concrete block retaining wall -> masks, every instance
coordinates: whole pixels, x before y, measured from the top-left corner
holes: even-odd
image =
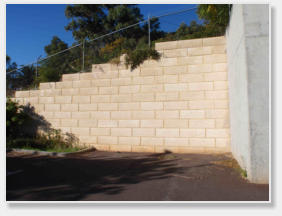
[[[221,151],[225,152],[230,150],[229,119],[229,109],[226,46],[225,37],[210,38],[156,43],[156,49],[163,55],[159,61],[147,60],[139,67],[133,71],[127,70],[123,63],[119,66],[108,64],[93,65],[92,73],[69,74],[63,75],[61,82],[41,83],[39,90],[23,91],[16,91],[14,99],[23,104],[30,103],[40,115],[44,116],[54,127],[63,131],[72,133],[79,138],[80,142],[93,146],[101,150],[114,151],[161,152],[168,150],[180,153]]]

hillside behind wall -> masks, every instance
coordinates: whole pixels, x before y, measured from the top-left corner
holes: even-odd
[[[168,150],[181,153],[194,152],[229,151],[229,110],[225,42],[225,37],[210,38],[156,43],[156,49],[162,54],[162,58],[157,61],[147,60],[139,67],[133,71],[127,70],[123,63],[119,66],[108,64],[93,65],[91,73],[70,74],[64,75],[61,82],[41,83],[39,90],[23,91],[17,91],[14,98],[22,104],[30,103],[40,115],[44,116],[54,127],[60,129],[64,132],[70,132],[79,138],[81,143],[93,146],[101,150],[114,151],[161,152]]]

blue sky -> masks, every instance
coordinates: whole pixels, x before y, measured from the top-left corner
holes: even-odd
[[[69,21],[65,16],[64,12],[66,5],[64,4],[40,4],[36,5],[28,4],[7,4],[6,11],[6,49],[7,53],[17,65],[26,64],[35,61],[37,57],[41,55],[44,56],[44,46],[50,43],[51,40],[54,35],[58,36],[59,38],[70,45],[74,42],[71,32],[67,32],[64,28]],[[192,8],[196,6],[191,4],[176,4],[172,5],[164,4],[143,4],[138,6],[145,18],[149,14],[157,16],[163,14],[184,9]],[[160,19],[161,29],[167,31],[173,31],[178,28],[179,25],[182,21],[188,24],[193,20],[199,21],[198,20],[195,10],[186,13],[170,16]]]

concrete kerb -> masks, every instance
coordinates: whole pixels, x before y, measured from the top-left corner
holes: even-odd
[[[74,152],[59,152],[61,153],[55,152],[40,151],[36,150],[20,149],[15,148],[7,149],[6,153],[7,152],[11,152],[24,153],[35,155],[44,156],[49,156],[64,157],[81,153],[91,152],[92,151],[96,151],[96,148],[94,147],[90,147]]]

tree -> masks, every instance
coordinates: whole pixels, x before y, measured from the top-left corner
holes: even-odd
[[[197,9],[197,13],[200,19],[202,19],[205,21],[206,29],[206,33],[215,36],[224,34],[227,26],[229,22],[229,15],[230,5],[226,4],[200,4]]]
[[[59,81],[62,75],[63,74],[68,73],[72,73],[76,71],[76,69],[74,65],[74,57],[69,50],[51,57],[47,59],[42,62],[41,63],[39,70],[39,79],[41,82],[58,81]],[[68,48],[68,45],[64,42],[58,37],[54,36],[51,41],[51,43],[44,48],[45,52],[46,52],[47,56],[50,56],[64,50]]]

